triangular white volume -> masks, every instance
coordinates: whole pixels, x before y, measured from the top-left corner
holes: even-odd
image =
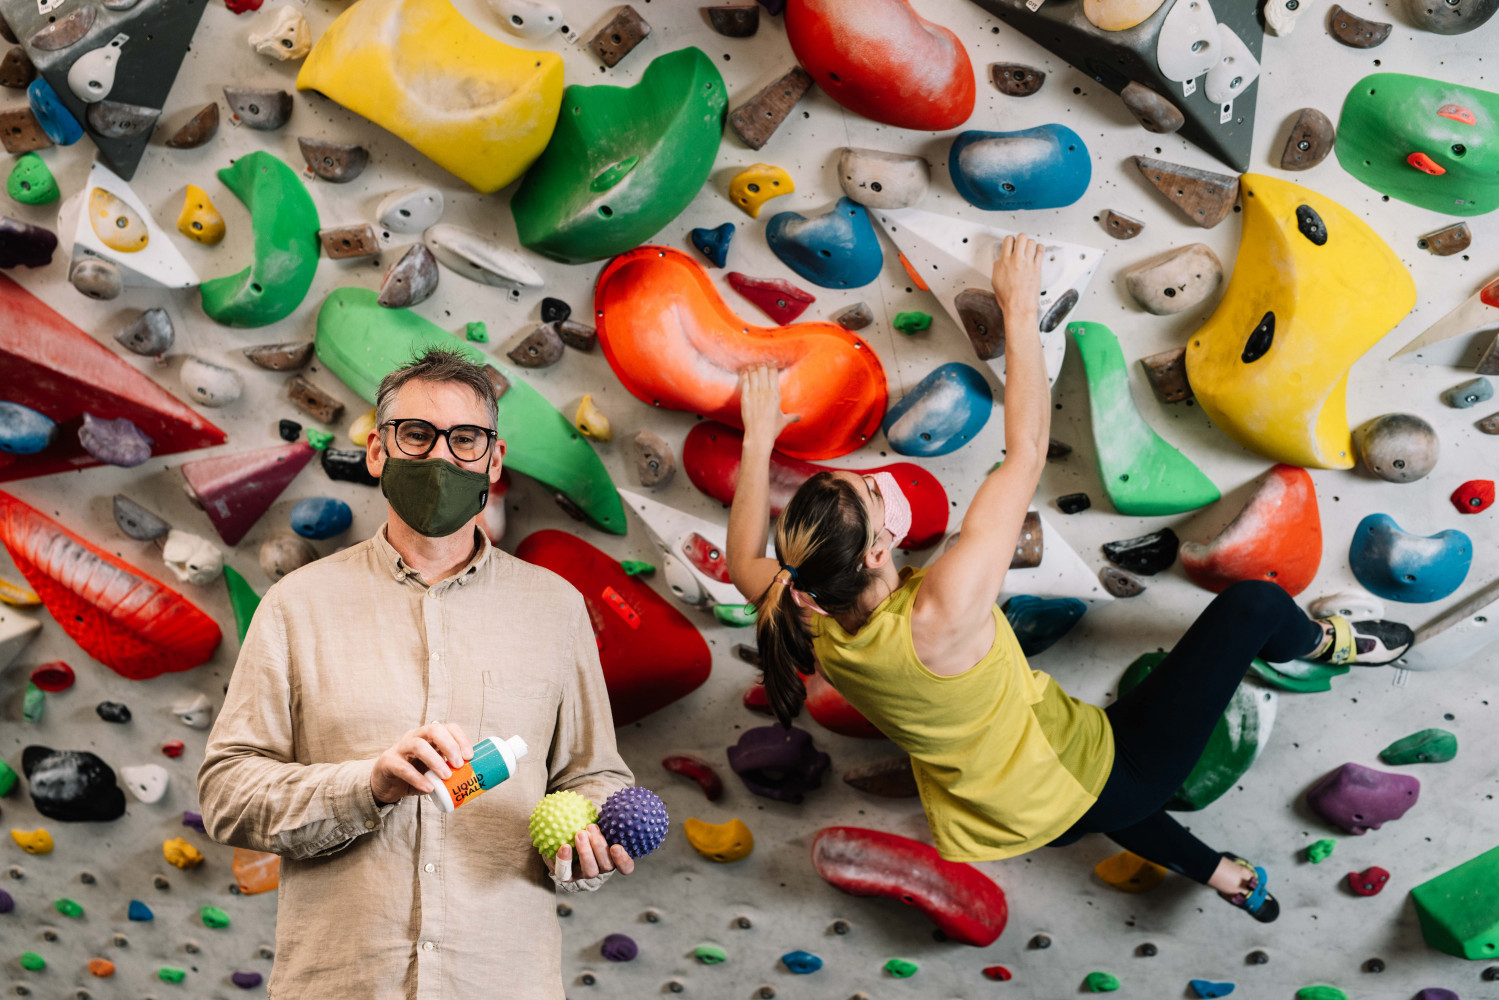
[[[40,623],[37,619],[25,616],[0,608],[0,670],[4,670],[36,635],[40,629]]]
[[[80,257],[94,257],[112,262],[120,268],[123,284],[129,286],[172,288],[189,288],[199,286],[200,278],[163,230],[155,222],[145,205],[127,183],[102,163],[95,162],[83,189],[67,200],[60,209],[58,229],[60,236],[72,245],[64,247],[75,261]],[[130,233],[132,228],[143,225],[146,242],[139,250],[125,251],[108,246],[101,238],[98,228],[107,222],[91,218],[88,208],[96,189],[108,195],[100,201],[108,204],[110,198],[118,199],[134,213],[135,219],[120,215],[126,224],[118,227],[122,235]]]
[[[679,600],[694,607],[705,607],[715,604],[742,605],[746,600],[727,578],[726,528],[622,488],[619,493],[626,504],[644,523],[648,533],[664,554],[662,572],[668,587]],[[767,556],[773,551],[768,545]]]
[[[992,290],[992,266],[1005,237],[1017,234],[1013,231],[913,209],[874,211],[885,230],[961,331],[965,327],[956,307],[956,297],[966,289]],[[1105,250],[1068,243],[1048,243],[1041,278],[1042,289],[1038,317],[1043,324],[1042,343],[1048,379],[1054,385],[1065,356],[1065,320],[1076,308],[1104,256]],[[1005,376],[1004,356],[988,361],[1003,384]],[[1070,308],[1058,305],[1072,292],[1077,296]]]
[[[1499,277],[1495,277],[1460,305],[1435,322],[1425,331],[1394,354],[1392,360],[1441,342],[1489,327],[1499,326]],[[1453,351],[1433,352],[1442,355],[1441,360],[1457,363]],[[1418,360],[1437,360],[1434,356]]]
[[[1089,568],[1047,517],[1038,513],[1042,528],[1042,558],[1039,565],[1031,568],[1013,568],[1006,571],[1002,593],[997,603],[1003,604],[1011,596],[1028,595],[1044,599],[1061,598],[1075,598],[1091,604],[1110,602],[1115,599],[1102,586],[1096,574]],[[953,531],[934,549],[925,566],[930,567],[957,539],[959,532]]]
[[[1461,665],[1499,638],[1499,579],[1470,595],[1417,630],[1415,643],[1407,653],[1395,661],[1395,666],[1421,671],[1441,670]]]

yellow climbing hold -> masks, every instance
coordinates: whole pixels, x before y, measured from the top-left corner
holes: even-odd
[[[612,430],[608,418],[594,403],[590,394],[585,394],[576,413],[574,422],[580,432],[586,437],[599,442],[607,442],[612,440]]]
[[[216,245],[225,237],[225,220],[213,204],[204,190],[190,183],[186,187],[183,207],[177,221],[178,231],[188,238],[205,245]]]
[[[1311,468],[1347,469],[1356,464],[1346,406],[1348,372],[1353,364],[1409,312],[1416,300],[1415,282],[1397,256],[1364,221],[1337,203],[1297,183],[1246,173],[1241,179],[1243,226],[1238,258],[1231,281],[1216,311],[1189,342],[1185,362],[1192,391],[1212,422],[1241,445],[1277,462]]]
[[[722,863],[736,862],[748,856],[754,848],[754,838],[749,828],[738,817],[719,825],[713,825],[694,818],[687,818],[683,827],[686,838],[693,848],[710,860]]]
[[[1148,892],[1161,884],[1167,873],[1167,869],[1125,850],[1095,865],[1094,872],[1104,883],[1117,890],[1133,894]]]
[[[163,845],[163,853],[165,860],[182,870],[186,870],[196,867],[204,861],[204,855],[184,839],[179,837],[166,840]]]
[[[354,420],[348,430],[348,438],[361,449],[367,446],[369,433],[375,429],[376,413],[375,409],[371,409]]]
[[[124,253],[133,253],[144,249],[150,240],[146,222],[124,200],[100,187],[95,187],[89,193],[88,210],[92,228],[101,242],[111,249]]]
[[[555,128],[563,91],[563,62],[556,53],[515,48],[493,38],[466,20],[448,0],[363,0],[348,7],[314,45],[297,78],[298,89],[315,90],[390,131],[482,193],[494,192],[516,180],[545,149]]]
[[[762,163],[758,163],[742,171],[733,177],[729,187],[731,200],[752,217],[758,218],[761,206],[771,198],[792,193],[795,189],[794,182],[788,173],[782,168]]]
[[[17,607],[28,607],[37,606],[41,603],[39,595],[23,584],[14,583],[4,578],[0,578],[0,603],[6,604]]]
[[[16,844],[26,853],[34,855],[43,855],[51,853],[54,848],[53,838],[47,830],[40,828],[30,832],[26,832],[16,829],[11,829],[11,835]]]

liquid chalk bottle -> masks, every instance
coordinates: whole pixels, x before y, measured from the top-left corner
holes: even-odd
[[[515,773],[517,760],[527,755],[528,749],[523,739],[517,735],[505,740],[487,737],[473,744],[473,757],[460,768],[453,770],[450,777],[439,782],[429,795],[430,799],[445,812],[450,812],[503,782]]]

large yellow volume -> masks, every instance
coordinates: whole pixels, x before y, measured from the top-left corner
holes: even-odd
[[[564,65],[555,53],[518,49],[494,39],[471,24],[446,0],[360,0],[345,10],[312,48],[297,78],[298,89],[315,90],[392,132],[482,193],[492,192],[513,182],[537,159],[550,140],[560,108]]]
[[[1262,175],[1246,174],[1241,179],[1243,227],[1237,263],[1221,304],[1188,344],[1186,358],[1188,378],[1196,398],[1214,424],[1240,444],[1276,462],[1307,467],[1344,469],[1356,464],[1345,407],[1349,368],[1408,313],[1416,301],[1415,283],[1397,256],[1370,227],[1337,202],[1297,184]]]

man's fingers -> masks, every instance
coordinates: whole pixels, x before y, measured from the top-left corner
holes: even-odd
[[[392,775],[399,778],[423,795],[430,792],[434,787],[429,779],[420,774],[407,760],[399,759],[391,766],[390,771]]]
[[[583,831],[589,836],[592,851],[601,872],[613,870],[613,865],[607,843],[596,824],[592,824]]]
[[[581,830],[575,836],[575,846],[578,862],[578,876],[582,878],[596,878],[599,873],[599,865],[594,855],[590,838],[586,830]]]
[[[622,845],[613,845],[609,847],[608,853],[616,870],[627,876],[633,873],[634,861]]]
[[[472,744],[462,727],[455,723],[445,724],[449,732],[457,744],[461,756],[464,761],[472,758],[473,753]]]
[[[439,724],[428,728],[427,740],[442,756],[450,767],[461,767],[464,759],[462,747],[454,737],[446,726]]]
[[[438,778],[445,779],[451,776],[451,770],[438,752],[427,740],[420,737],[414,737],[410,742],[408,751],[403,755],[409,759],[414,757],[420,759],[432,773],[436,774]]]

